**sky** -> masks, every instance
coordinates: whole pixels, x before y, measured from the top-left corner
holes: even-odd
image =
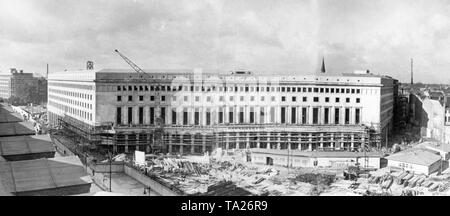
[[[0,71],[9,73],[9,67],[45,75],[47,62],[51,71],[84,69],[88,60],[95,61],[95,68],[130,68],[113,50],[118,49],[142,68],[157,69],[191,69],[198,68],[229,71],[236,69],[246,69],[261,73],[306,75],[318,73],[324,57],[328,74],[338,74],[367,69],[376,74],[389,75],[405,83],[410,81],[410,58],[414,59],[414,78],[415,82],[450,84],[450,0],[438,0],[0,0]]]

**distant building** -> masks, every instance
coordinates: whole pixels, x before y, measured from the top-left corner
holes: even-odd
[[[16,96],[18,95],[20,90],[24,90],[25,86],[31,85],[29,86],[37,86],[37,81],[38,80],[33,77],[33,73],[23,73],[23,70],[18,71],[17,69],[13,68],[11,70],[11,74],[4,75],[0,75],[0,97],[4,99],[7,99],[12,96]]]

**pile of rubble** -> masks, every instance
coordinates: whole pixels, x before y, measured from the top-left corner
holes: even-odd
[[[208,165],[195,163],[192,163],[188,161],[178,159],[168,158],[161,159],[155,159],[148,161],[146,169],[148,173],[153,173],[161,175],[165,173],[177,173],[187,175],[194,175],[198,176],[207,174],[209,169]]]

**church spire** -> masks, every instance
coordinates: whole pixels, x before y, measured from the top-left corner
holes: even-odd
[[[324,58],[323,56],[322,62],[321,73],[325,73],[326,72],[324,60]]]

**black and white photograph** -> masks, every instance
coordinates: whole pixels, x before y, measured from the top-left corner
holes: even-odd
[[[446,0],[0,0],[0,196],[137,196],[147,200],[157,200],[163,196],[184,197],[182,203],[173,204],[173,208],[181,211],[210,213],[235,210],[263,212],[272,207],[268,197],[357,196],[450,196],[450,1]],[[196,197],[229,197],[228,201],[214,202],[196,202]],[[243,197],[251,197],[251,201],[235,201]]]

